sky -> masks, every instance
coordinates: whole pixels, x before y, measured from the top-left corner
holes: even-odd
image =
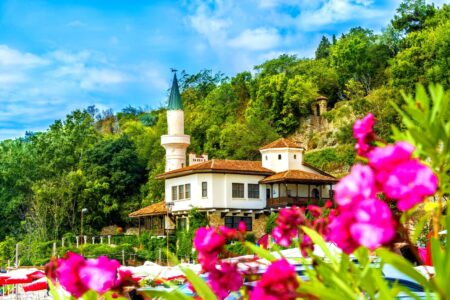
[[[305,57],[312,57],[322,35],[340,34],[355,26],[370,28],[377,32],[382,30],[393,16],[400,0],[389,1],[355,0],[214,0],[208,1],[168,0],[164,1],[150,0],[81,0],[75,1],[53,0],[0,0],[0,140],[23,136],[26,131],[44,131],[57,119],[64,119],[67,114],[76,109],[83,109],[90,105],[94,105],[101,110],[112,108],[115,113],[130,105],[147,109],[158,108],[166,103],[172,77],[170,67],[193,74],[203,69],[210,69],[231,76],[243,71],[252,70],[254,66],[285,53]]]

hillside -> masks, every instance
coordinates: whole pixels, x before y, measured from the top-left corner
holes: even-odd
[[[315,58],[301,58],[291,55],[282,55],[246,71],[229,78],[220,73],[204,70],[196,74],[181,73],[179,77],[185,113],[186,134],[191,135],[191,145],[187,152],[208,153],[210,157],[248,160],[259,159],[258,147],[283,136],[300,141],[308,150],[305,160],[338,176],[346,172],[355,159],[351,126],[354,120],[370,111],[379,119],[376,130],[382,138],[389,140],[391,133],[391,125],[399,125],[398,117],[390,102],[402,105],[401,89],[412,94],[416,83],[428,84],[439,81],[448,91],[450,83],[450,5],[445,5],[439,9],[419,1],[405,1],[390,24],[379,34],[360,27],[354,28],[339,37],[324,37],[317,48]],[[160,145],[160,136],[166,132],[166,114],[164,108],[151,111],[128,107],[115,115],[110,111],[99,112],[93,105],[82,111],[74,111],[64,120],[58,120],[45,132],[31,133],[23,138],[0,142],[0,241],[11,235],[18,240],[54,240],[69,232],[78,233],[80,226],[79,211],[86,207],[90,212],[86,217],[86,233],[96,233],[104,226],[115,224],[125,227],[129,222],[128,213],[144,205],[161,200],[163,196],[163,183],[153,178],[164,170],[164,150]],[[327,97],[326,111],[321,117],[323,126],[311,127],[311,104],[319,96]]]

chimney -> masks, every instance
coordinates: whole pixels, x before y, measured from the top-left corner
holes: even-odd
[[[189,166],[191,166],[200,163],[208,161],[208,154],[206,154],[198,155],[194,153],[190,153],[189,156]]]

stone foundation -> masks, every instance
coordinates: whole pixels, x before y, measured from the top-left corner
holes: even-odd
[[[258,239],[265,234],[266,222],[267,224],[268,216],[265,214],[258,214],[256,217],[254,213],[250,214],[252,215],[245,215],[248,217],[252,217],[252,231],[249,233],[253,233],[255,235],[256,239]],[[208,221],[210,226],[222,226],[226,223],[225,222],[224,218],[221,217],[221,213],[219,212],[208,213]],[[245,216],[243,215],[245,214],[241,213],[233,216]],[[231,216],[231,214],[227,214],[227,216]]]

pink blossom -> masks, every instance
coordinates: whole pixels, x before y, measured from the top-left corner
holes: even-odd
[[[338,204],[343,207],[347,207],[351,206],[360,201],[370,198],[374,198],[376,194],[375,181],[375,177],[373,172],[371,168],[363,165],[357,164],[352,167],[350,174],[341,179],[339,183],[335,186],[335,199]]]
[[[116,260],[111,260],[105,256],[101,256],[96,259],[88,259],[84,265],[79,271],[79,275],[82,283],[90,289],[102,294],[109,290],[113,287],[116,282],[117,276],[117,271],[121,264]]]
[[[221,225],[223,226],[219,226],[218,230],[219,232],[219,234],[223,235],[223,236],[226,240],[230,240],[238,238],[237,237],[238,230],[237,232],[237,230],[233,228],[229,228],[225,226]]]
[[[276,227],[272,230],[272,235],[276,243],[280,245],[285,247],[289,247],[292,243],[292,239],[298,235],[298,227],[305,222],[303,211],[302,209],[294,206],[290,208],[285,208],[281,209],[277,218],[276,223]]]
[[[83,294],[89,290],[89,287],[81,280],[79,272],[85,266],[86,262],[84,258],[80,255],[72,252],[68,252],[64,258],[58,260],[58,266],[56,270],[56,274],[61,286],[73,296],[77,298],[81,297]]]
[[[195,248],[198,252],[198,262],[202,265],[203,269],[208,271],[214,269],[216,264],[218,260],[218,256],[221,251],[225,245],[226,241],[225,237],[221,234],[214,228],[209,228],[201,227],[196,231],[193,243]]]
[[[314,245],[311,239],[308,235],[304,234],[302,237],[302,242],[301,240],[300,246],[301,252],[304,257],[308,256],[308,250],[309,250],[313,251],[314,247]]]
[[[373,127],[375,123],[375,118],[373,114],[369,112],[363,119],[359,119],[355,121],[353,128],[354,137],[357,139],[364,139],[372,134],[373,134]]]
[[[362,201],[354,212],[356,222],[352,225],[350,230],[353,237],[358,243],[372,250],[377,248],[391,241],[395,234],[395,225],[390,208],[385,202],[377,199],[367,199],[369,200]]]
[[[395,224],[389,206],[384,202],[375,198],[364,200],[356,204],[354,207],[342,209],[340,214],[332,219],[328,228],[328,240],[333,242],[346,253],[350,254],[361,245],[373,250],[391,241],[395,235]]]
[[[398,208],[403,211],[407,210],[421,202],[428,196],[432,195],[436,192],[438,184],[437,178],[430,168],[422,164],[416,159],[410,158],[415,148],[407,142],[399,142],[395,144],[382,147],[376,148],[368,154],[369,164],[376,172],[376,176],[377,184],[388,198],[398,201]]]
[[[398,200],[397,205],[400,210],[405,211],[422,202],[427,196],[431,196],[436,192],[438,185],[438,181],[436,175],[432,172],[430,168],[422,164],[417,160],[411,160],[397,165],[387,174],[384,182],[383,183],[383,190],[387,197]]]
[[[328,234],[327,239],[335,244],[346,253],[349,254],[351,253],[359,247],[359,245],[353,238],[351,232],[351,226],[354,221],[354,217],[352,211],[343,211],[339,215],[332,218],[330,223],[328,227]]]
[[[292,300],[297,298],[298,294],[296,291],[299,286],[295,269],[285,258],[272,263],[264,274],[261,279],[256,285],[255,289],[250,294],[250,300]]]
[[[247,229],[245,228],[247,228],[245,223],[244,221],[240,221],[239,225],[238,226],[238,231],[242,233],[245,233]]]
[[[409,160],[411,156],[415,149],[414,146],[406,142],[398,142],[393,145],[388,145],[384,147],[377,147],[372,150],[367,156],[369,160],[369,165],[376,170],[381,171],[386,169],[390,169],[394,166],[402,162]]]
[[[241,274],[238,272],[237,265],[235,264],[225,262],[221,262],[219,269],[215,269],[211,271],[208,275],[208,283],[219,299],[224,299],[228,296],[230,292],[239,290],[243,284],[243,280]]]
[[[353,134],[357,141],[355,148],[357,151],[358,155],[363,156],[367,154],[372,148],[369,144],[374,140],[375,136],[373,131],[373,127],[375,122],[375,119],[373,114],[370,113],[360,120],[356,120],[353,127]]]

